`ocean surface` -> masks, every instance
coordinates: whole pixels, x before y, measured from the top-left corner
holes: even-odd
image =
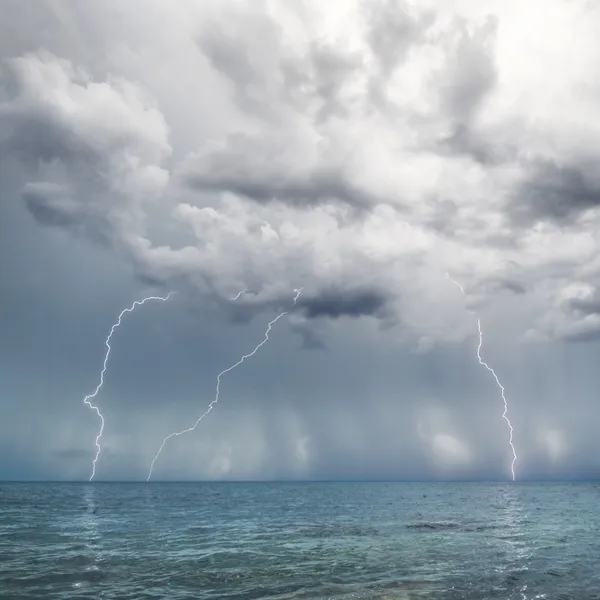
[[[600,483],[546,484],[288,483],[156,483],[144,484],[98,483],[90,484],[0,483],[0,599],[102,598],[107,599],[293,599],[297,598],[368,599],[551,599],[600,600]]]

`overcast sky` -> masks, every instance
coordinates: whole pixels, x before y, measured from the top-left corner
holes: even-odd
[[[0,479],[88,479],[100,420],[82,401],[98,385],[107,335],[119,312],[144,296],[177,292],[167,303],[150,302],[125,315],[113,337],[105,383],[97,398],[106,422],[96,479],[145,479],[152,459],[166,434],[191,426],[214,398],[217,375],[260,344],[269,320],[292,307],[294,288],[304,287],[296,307],[274,324],[268,342],[240,366],[222,377],[219,402],[194,432],[169,440],[155,466],[154,479],[392,478],[397,479],[509,478],[512,455],[501,393],[491,373],[478,363],[477,315],[484,331],[481,353],[504,387],[514,434],[516,479],[599,476],[600,472],[600,252],[600,117],[600,5],[586,0],[363,0],[252,0],[165,0],[39,1],[0,0],[0,404]]]

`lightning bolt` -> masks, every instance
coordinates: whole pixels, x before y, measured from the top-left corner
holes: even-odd
[[[249,290],[246,289],[244,289],[238,293],[235,297],[229,298],[231,300],[235,300],[240,299],[238,298]]]
[[[477,350],[477,355],[479,364],[486,368],[493,376],[497,385],[501,392],[501,396],[504,404],[504,409],[502,417],[507,423],[509,430],[509,444],[511,448],[513,457],[512,459],[511,468],[512,480],[515,481],[515,464],[517,460],[517,456],[513,441],[513,435],[514,431],[508,415],[508,403],[505,394],[505,389],[502,385],[495,371],[482,359],[481,350],[483,343],[483,336],[480,319],[474,312],[467,309],[469,313],[475,315],[477,319],[479,338],[479,342]],[[466,297],[465,291],[461,284],[456,281],[447,273],[446,274],[449,280],[457,286],[461,290],[462,294]]]
[[[252,357],[269,339],[269,333],[276,322],[291,311],[289,310],[283,312],[273,319],[268,325],[264,335],[264,339],[255,347],[253,351],[242,356],[236,363],[219,373],[217,377],[216,394],[214,399],[209,405],[205,412],[199,417],[191,427],[178,432],[173,432],[164,438],[158,451],[152,461],[146,481],[150,481],[154,466],[164,447],[169,439],[194,431],[202,420],[211,412],[214,406],[219,401],[221,377],[234,369],[240,365],[248,358]],[[304,288],[298,288],[293,290],[295,295],[293,300],[292,309],[295,305]]]
[[[89,407],[94,410],[100,419],[101,423],[100,429],[95,441],[96,453],[93,462],[91,475],[88,481],[92,481],[95,475],[97,462],[101,451],[100,439],[101,440],[105,424],[105,420],[98,407],[90,401],[98,394],[104,383],[104,377],[107,367],[108,360],[111,350],[110,341],[114,332],[121,324],[122,319],[126,312],[133,312],[136,307],[144,304],[149,301],[154,300],[166,301],[174,294],[171,292],[165,297],[152,296],[147,297],[140,301],[134,301],[131,307],[124,309],[119,315],[118,319],[113,325],[105,341],[106,351],[103,363],[103,367],[100,376],[100,381],[93,393],[86,396],[83,401]]]

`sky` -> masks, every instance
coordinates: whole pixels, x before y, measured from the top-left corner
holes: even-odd
[[[147,296],[177,292],[166,302],[148,302],[125,316],[114,334],[103,387],[96,400],[106,420],[96,480],[143,480],[165,435],[191,426],[214,399],[217,376],[262,342],[268,323],[284,310],[259,352],[222,377],[219,401],[194,432],[168,440],[153,470],[153,480],[389,479],[418,480],[510,479],[512,455],[500,388],[477,358],[479,317],[483,334],[480,353],[504,386],[516,455],[516,480],[599,477],[600,226],[600,123],[597,109],[600,98],[600,6],[586,0],[368,0],[144,1],[0,0],[0,420],[0,479],[88,480],[100,420],[82,401],[99,383],[107,335],[122,309]],[[293,307],[294,288],[304,289]]]

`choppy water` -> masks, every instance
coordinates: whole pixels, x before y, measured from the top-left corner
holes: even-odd
[[[0,598],[202,599],[215,598],[245,599],[264,598],[408,599],[413,598],[456,599],[600,599],[600,484],[407,484],[399,483],[225,484],[0,484]]]

